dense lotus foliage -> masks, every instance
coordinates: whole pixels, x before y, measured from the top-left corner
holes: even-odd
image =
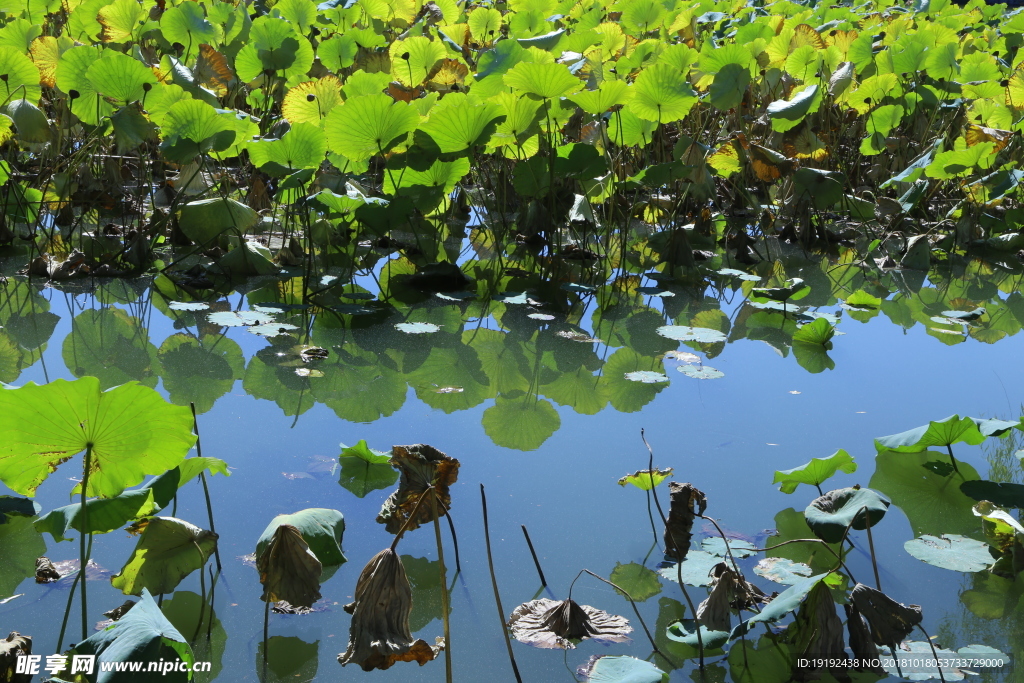
[[[274,264],[359,270],[373,264],[365,246],[399,249],[415,266],[456,260],[451,239],[470,215],[493,232],[485,249],[520,243],[550,245],[553,253],[586,262],[631,251],[651,264],[692,265],[691,241],[706,237],[750,259],[749,236],[781,232],[809,243],[842,235],[849,222],[912,233],[933,225],[962,245],[983,238],[1016,251],[1021,152],[1016,136],[1024,107],[1024,71],[1017,69],[1024,15],[973,0],[962,7],[940,0],[848,6],[828,3],[622,0],[528,0],[494,3],[404,0],[225,2],[131,0],[33,3],[15,0],[4,5],[0,42],[2,242],[28,241],[43,258],[31,271],[57,279],[82,273],[121,274],[157,266],[184,273],[203,252],[218,274],[244,275],[273,273]],[[638,219],[648,230],[613,239],[612,233]],[[168,258],[163,246],[189,247]]]

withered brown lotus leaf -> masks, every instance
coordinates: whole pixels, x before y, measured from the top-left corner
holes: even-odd
[[[816,659],[820,658],[837,662],[847,660],[843,635],[843,625],[836,612],[835,603],[828,585],[823,581],[817,583],[809,592],[806,599],[797,612],[795,622],[786,629],[787,637],[793,648],[799,655]],[[822,677],[823,669],[813,667],[798,667],[794,672],[794,681],[816,680]],[[839,681],[848,681],[849,677],[844,668],[838,666],[827,669]]]
[[[845,604],[844,608],[847,616],[847,626],[849,634],[849,644],[855,658],[859,663],[878,661],[879,653],[877,647],[873,641],[867,624],[855,604]],[[884,675],[884,669],[880,666],[870,666],[856,669],[870,671],[878,675]]]
[[[36,583],[51,583],[59,580],[62,575],[48,558],[44,556],[37,559],[35,565],[35,579]]]
[[[574,641],[592,638],[609,642],[622,642],[629,639],[628,635],[632,630],[627,619],[621,616],[613,615],[588,605],[580,605],[572,600],[557,601],[542,598],[519,605],[511,614],[509,624],[513,637],[521,642],[543,648],[574,649]]]
[[[852,589],[851,598],[853,604],[867,621],[873,642],[878,645],[884,645],[894,649],[909,635],[913,628],[921,623],[923,618],[921,607],[917,605],[905,605],[897,602],[880,591],[859,583]]]
[[[731,609],[749,610],[755,605],[770,601],[758,587],[748,582],[739,575],[725,562],[715,565],[710,573],[713,578],[711,595],[697,606],[697,620],[711,631],[731,631]]]
[[[396,662],[415,661],[422,665],[436,657],[444,646],[442,638],[434,648],[421,639],[413,639],[409,625],[409,619],[412,609],[412,588],[398,554],[388,547],[373,557],[363,569],[357,582],[354,601],[343,608],[352,615],[347,652],[338,655],[338,660],[343,666],[355,662],[365,671],[390,668]]]
[[[16,632],[11,632],[6,639],[0,640],[0,681],[12,683],[29,683],[34,678],[32,674],[21,674],[15,673],[18,656],[32,654],[32,637],[23,636]]]
[[[390,464],[401,472],[399,488],[385,501],[377,518],[377,522],[385,524],[388,532],[397,534],[411,515],[420,497],[432,484],[439,499],[437,505],[439,513],[450,508],[449,486],[457,480],[460,462],[425,443],[405,446],[393,446]],[[414,519],[409,522],[407,530],[417,529],[419,525],[433,521],[433,507],[427,499],[419,508]]]
[[[276,529],[272,538],[256,561],[256,566],[264,589],[262,600],[276,603],[283,600],[296,607],[312,607],[313,603],[321,597],[319,580],[322,572],[322,565],[294,525],[282,524]]]
[[[705,494],[689,483],[669,482],[670,506],[664,537],[666,556],[681,562],[685,559],[690,547],[694,515],[703,515],[707,504]]]

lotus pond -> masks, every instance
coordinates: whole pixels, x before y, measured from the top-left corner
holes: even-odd
[[[51,287],[10,274],[0,315],[4,383],[51,383],[71,406],[76,392],[136,410],[131,429],[166,436],[158,455],[189,448],[194,403],[203,458],[178,464],[175,476],[185,481],[205,467],[222,571],[218,575],[202,484],[161,481],[138,490],[142,474],[174,465],[117,460],[119,450],[95,435],[89,493],[125,502],[124,486],[144,494],[127,507],[90,510],[87,635],[111,633],[105,613],[145,590],[143,618],[158,604],[196,660],[213,663],[197,680],[334,680],[340,675],[397,680],[445,680],[445,653],[422,666],[400,662],[369,675],[338,664],[356,618],[342,609],[355,599],[360,568],[386,547],[410,516],[427,523],[405,532],[396,548],[411,586],[410,632],[431,646],[444,632],[444,604],[450,604],[448,644],[454,681],[514,679],[491,591],[479,486],[486,486],[491,547],[505,615],[533,599],[563,600],[583,568],[628,591],[653,638],[657,654],[626,598],[586,573],[573,586],[572,600],[629,620],[632,641],[611,633],[564,650],[510,643],[523,681],[571,680],[593,655],[625,655],[649,661],[675,680],[700,680],[690,609],[679,587],[673,548],[643,490],[650,478],[619,479],[649,466],[643,428],[657,468],[674,470],[655,489],[669,515],[668,482],[690,482],[706,496],[706,511],[729,540],[734,567],[713,521],[690,518],[692,539],[682,575],[694,604],[708,597],[709,572],[716,563],[782,600],[724,610],[704,633],[708,680],[789,681],[797,645],[788,642],[813,607],[848,602],[853,577],[905,604],[921,605],[922,626],[943,651],[1021,653],[1012,511],[1020,505],[1020,387],[1024,378],[1015,341],[1024,317],[1019,263],[952,259],[924,271],[882,268],[850,249],[829,261],[777,246],[783,258],[743,271],[721,267],[690,283],[642,287],[638,277],[595,287],[568,284],[489,300],[451,292],[381,307],[372,275],[345,287],[355,308],[343,317],[304,307],[290,296],[300,281],[285,276],[256,280],[217,300],[185,301],[159,280],[80,281]],[[0,532],[0,626],[33,637],[33,653],[54,653],[79,555],[79,519],[65,509],[84,464],[74,445],[65,446],[61,465],[24,501],[31,472],[0,458],[8,490]],[[325,570],[311,579],[321,594],[310,611],[279,604],[269,616],[264,670],[264,592],[252,555],[292,524],[309,531],[311,522],[274,516],[319,508],[321,533],[308,536]],[[428,444],[460,461],[454,472],[433,475],[457,532],[460,572],[447,523],[441,523],[448,593],[443,590],[431,514],[384,503],[400,483],[386,456],[395,444]],[[164,547],[165,559],[147,568],[136,546],[157,537],[162,517],[188,521],[206,573]],[[25,414],[55,415],[56,399],[15,398],[32,387],[4,392],[4,430],[15,435]],[[841,490],[869,509],[876,574],[865,526],[841,499],[817,517],[805,509],[819,490]],[[323,542],[323,527],[341,533],[332,509],[344,514],[343,565]],[[81,641],[80,597],[74,596],[62,649]],[[54,561],[57,581],[37,584],[33,579],[41,555]],[[444,463],[441,454],[405,447],[394,457]],[[103,421],[102,410],[86,400],[72,419]],[[526,526],[548,585],[543,588],[520,525]],[[136,518],[149,519],[140,538],[119,530]],[[761,553],[749,550],[817,536],[833,543],[791,543]],[[1012,680],[1010,667],[981,673],[984,680]],[[915,653],[929,638],[907,628]],[[659,680],[661,675],[640,669],[635,680]],[[297,594],[279,584],[273,597]],[[830,652],[816,641],[802,651]],[[736,639],[722,651],[722,631]],[[946,681],[965,675],[948,668]]]

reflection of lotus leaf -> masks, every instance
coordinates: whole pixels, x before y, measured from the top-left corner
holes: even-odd
[[[73,319],[71,333],[64,338],[62,353],[66,365],[76,377],[91,376],[98,377],[104,389],[117,386],[133,379],[151,387],[156,386],[159,367],[156,347],[148,341],[148,333],[141,320],[115,308],[103,308],[96,310],[85,310]]]
[[[663,678],[664,672],[649,662],[629,656],[604,655],[593,656],[585,667],[581,667],[578,673],[591,683],[660,683]]]
[[[561,422],[558,413],[549,402],[529,394],[525,394],[520,398],[507,398],[500,396],[495,399],[495,404],[484,412],[482,421],[485,432],[496,445],[517,450],[529,451],[539,448],[559,427]]]
[[[251,326],[247,328],[250,333],[266,337],[285,335],[289,332],[298,329],[296,325],[285,323],[272,322],[258,325]]]
[[[200,311],[209,309],[209,304],[204,302],[194,302],[170,301],[168,304],[168,308],[172,310],[189,311]]]
[[[187,405],[191,402],[195,402],[197,412],[202,413],[211,409],[216,401],[230,390],[235,381],[243,377],[244,357],[241,348],[231,339],[217,335],[205,335],[200,339],[184,334],[174,334],[165,340],[159,350],[164,387],[169,393],[171,401],[179,405]]]
[[[35,560],[46,553],[46,544],[42,536],[34,527],[32,517],[8,516],[6,522],[0,525],[0,599],[13,595],[22,580],[35,574]]]

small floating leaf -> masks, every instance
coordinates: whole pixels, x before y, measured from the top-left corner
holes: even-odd
[[[659,335],[671,339],[679,341],[695,341],[701,343],[712,343],[723,342],[727,340],[727,336],[720,331],[706,328],[683,326],[663,326],[656,329]]]
[[[577,673],[590,683],[660,683],[663,679],[664,673],[652,663],[629,656],[604,655],[602,656],[593,656],[586,666],[580,668]]]
[[[990,546],[986,543],[955,534],[945,534],[940,537],[926,535],[907,541],[904,545],[905,550],[914,557],[931,565],[960,572],[978,572],[988,568],[995,560],[989,550]]]
[[[206,310],[209,308],[209,304],[202,302],[190,302],[172,301],[168,303],[168,308],[172,310],[187,311],[197,311]]]
[[[682,564],[682,579],[685,584],[696,586],[709,586],[712,580],[710,576],[711,569],[721,562],[721,557],[699,550],[690,550]],[[659,573],[662,577],[672,581],[678,581],[679,569],[674,562],[666,566],[659,568]]]
[[[419,322],[415,322],[413,323],[399,323],[395,324],[395,328],[402,332],[409,334],[426,334],[438,332],[441,328],[433,323]]]
[[[503,293],[495,296],[494,300],[507,304],[527,304],[528,302],[526,292],[520,292],[516,293]]]
[[[669,378],[664,374],[653,371],[635,371],[624,374],[625,379],[632,381],[651,384],[650,383],[668,382]]]
[[[667,360],[674,360],[683,363],[700,363],[701,361],[700,357],[693,353],[680,351],[667,351],[663,357]]]
[[[672,297],[676,295],[674,292],[657,287],[640,287],[635,290],[641,294],[648,296],[661,297]]]
[[[761,277],[735,269],[729,268],[724,268],[717,271],[717,274],[735,277],[741,280],[748,281],[759,281]]]
[[[609,578],[614,583],[628,593],[631,598],[638,602],[642,602],[660,593],[662,589],[658,573],[636,562],[632,562],[624,565],[617,563]]]
[[[768,557],[759,561],[753,570],[756,574],[774,582],[788,585],[792,585],[801,580],[812,575],[813,571],[811,567],[805,564],[781,557]]]
[[[682,365],[677,367],[678,371],[691,377],[698,379],[714,379],[724,377],[724,373],[712,367],[707,366]]]
[[[282,335],[294,330],[300,329],[294,324],[272,322],[248,327],[248,331],[254,334],[267,337]]]
[[[207,320],[214,324],[225,327],[232,327],[251,326],[269,323],[273,322],[273,316],[271,315],[254,311],[221,311],[208,314]]]
[[[547,314],[541,313],[531,313],[526,316],[532,319],[546,321],[554,320],[555,316]]]
[[[728,546],[734,558],[743,558],[753,555],[757,552],[756,547],[750,542],[740,539],[731,539],[728,540]],[[702,545],[703,550],[719,557],[727,557],[726,542],[719,536],[708,538],[703,540]]]

